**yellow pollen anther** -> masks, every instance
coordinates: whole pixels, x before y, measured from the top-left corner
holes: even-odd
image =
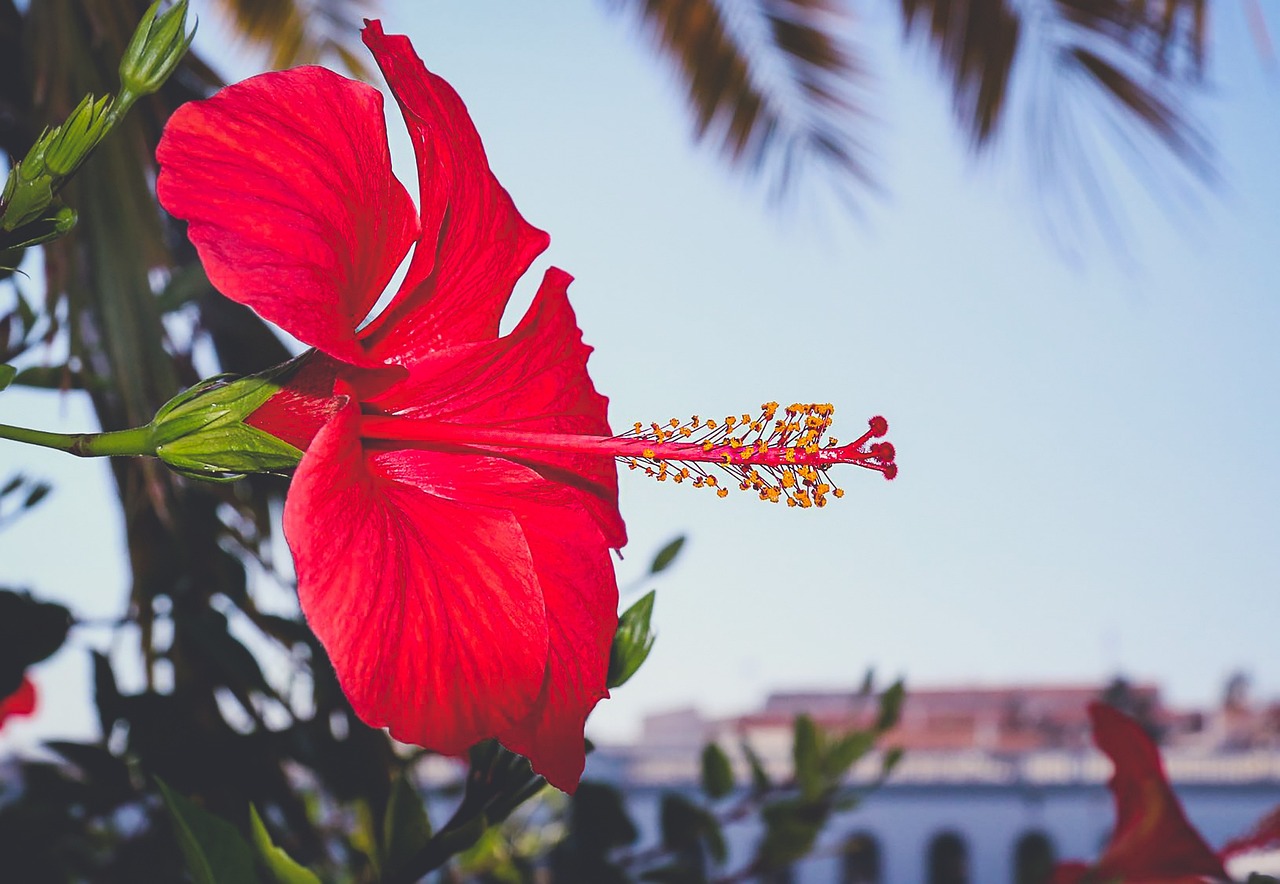
[[[717,495],[721,498],[728,497],[728,490],[724,488],[717,488]]]
[[[652,459],[656,457],[656,453],[655,449],[651,448],[646,448],[642,450],[642,456],[648,459]]]

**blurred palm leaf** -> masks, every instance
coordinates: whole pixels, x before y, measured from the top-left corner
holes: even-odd
[[[1033,165],[1041,175],[1063,177],[1096,196],[1106,190],[1093,179],[1105,162],[1083,133],[1090,123],[1055,105],[1072,89],[1085,101],[1089,113],[1102,113],[1112,125],[1113,146],[1132,149],[1130,158],[1149,162],[1152,144],[1204,181],[1213,177],[1208,143],[1186,111],[1186,99],[1202,78],[1207,38],[1207,0],[888,0],[900,20],[905,40],[926,46],[951,97],[956,123],[976,154],[992,148],[1018,117],[1026,125]],[[862,90],[868,77],[851,44],[853,0],[610,0],[610,7],[626,9],[673,66],[689,97],[696,139],[715,143],[731,166],[754,176],[776,171],[775,186],[785,190],[797,160],[809,155],[847,183],[864,184],[870,180],[863,138],[869,121]]]
[[[674,66],[684,85],[697,139],[712,142],[730,165],[753,174],[773,172],[777,192],[787,188],[802,161],[813,160],[837,173],[836,180],[870,183],[866,150],[859,137],[867,120],[858,92],[863,80],[863,67],[845,34],[851,21],[838,0],[755,0],[749,3],[720,3],[715,0],[611,0],[611,6],[630,15]]]
[[[335,56],[349,72],[362,79],[369,79],[370,71],[362,55],[353,50],[359,43],[358,35],[363,17],[372,14],[372,0],[218,0],[219,4],[230,17],[236,30],[243,39],[267,50],[269,67],[281,69],[303,64],[317,63]]]

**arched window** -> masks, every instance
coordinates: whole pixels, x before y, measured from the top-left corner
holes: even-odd
[[[933,837],[928,849],[928,884],[970,884],[968,847],[963,838],[955,832],[945,832]]]
[[[881,853],[878,841],[870,833],[860,832],[849,835],[842,845],[842,863],[841,884],[881,884]]]
[[[1056,859],[1053,843],[1046,833],[1035,831],[1023,833],[1014,846],[1014,884],[1047,884],[1051,877]]]

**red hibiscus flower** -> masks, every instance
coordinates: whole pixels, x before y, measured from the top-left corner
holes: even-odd
[[[449,85],[425,69],[405,37],[386,35],[375,20],[363,35],[400,106],[418,158],[419,207],[391,173],[381,96],[375,89],[314,66],[258,76],[177,111],[160,142],[158,194],[166,209],[189,222],[189,234],[215,287],[314,348],[291,365],[280,390],[246,422],[305,451],[289,491],[283,523],[296,563],[300,602],[357,714],[401,740],[453,755],[490,736],[525,756],[553,785],[572,791],[582,773],[585,717],[603,696],[618,595],[608,551],[627,541],[617,502],[617,457],[660,478],[723,490],[700,463],[718,463],[745,487],[797,506],[821,505],[840,492],[824,477],[830,464],[851,461],[893,476],[893,446],[869,441],[885,433],[882,418],[854,445],[820,447],[830,406],[794,406],[775,422],[776,403],[757,419],[678,422],[614,437],[586,369],[588,353],[566,295],[569,275],[549,269],[526,316],[507,337],[497,334],[513,286],[548,243],[548,235],[526,223],[492,174],[467,110]],[[411,247],[406,276],[385,308],[368,323],[366,318]]]
[[[1150,884],[1190,884],[1205,881],[1226,881],[1225,859],[1280,842],[1280,813],[1273,814],[1253,833],[1228,845],[1223,851],[1215,853],[1188,820],[1171,786],[1155,743],[1137,721],[1108,705],[1094,702],[1089,709],[1095,743],[1113,761],[1114,773],[1109,785],[1116,807],[1116,827],[1108,845],[1094,866],[1078,862],[1059,864],[1051,884],[1090,884],[1143,882]]]
[[[0,700],[0,728],[11,717],[28,716],[34,713],[37,707],[37,697],[34,685],[30,680],[24,677],[18,689],[12,694]]]

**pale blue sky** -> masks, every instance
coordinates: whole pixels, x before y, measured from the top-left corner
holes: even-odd
[[[644,42],[600,3],[384,3],[386,31],[409,33],[427,64],[454,84],[472,111],[496,171],[528,219],[552,233],[552,245],[517,292],[525,304],[544,268],[555,263],[577,276],[570,293],[593,356],[590,368],[615,423],[743,412],[769,399],[835,402],[837,436],[855,437],[876,412],[888,417],[902,472],[893,484],[850,467],[836,477],[849,493],[824,511],[800,511],[623,476],[622,505],[633,538],[619,572],[624,585],[675,532],[691,536],[681,563],[658,583],[658,643],[646,668],[593,716],[589,732],[608,739],[628,735],[643,713],[690,702],[716,714],[748,709],[772,688],[849,687],[869,665],[917,684],[1106,679],[1117,671],[1162,682],[1175,702],[1211,701],[1232,669],[1250,670],[1262,695],[1280,695],[1280,473],[1273,464],[1280,431],[1280,172],[1280,77],[1259,58],[1235,2],[1215,4],[1211,84],[1200,107],[1219,148],[1224,187],[1194,210],[1174,213],[1124,180],[1115,186],[1132,224],[1126,258],[1086,228],[1080,258],[1070,262],[1043,235],[1044,219],[1016,152],[973,162],[951,126],[946,96],[916,52],[902,52],[890,14],[863,0],[879,125],[873,131],[885,197],[868,196],[861,219],[827,206],[775,208],[690,141],[680,94]],[[118,614],[127,591],[105,466],[7,446],[2,461],[54,479],[55,497],[0,538],[1,579],[71,603],[91,617]],[[85,656],[70,648],[35,674],[59,688],[30,734],[90,728]],[[53,429],[85,429],[91,420],[82,404],[13,391],[0,398],[0,416]],[[226,44],[208,16],[196,45],[209,52]],[[408,140],[394,135],[399,169],[408,169]]]

